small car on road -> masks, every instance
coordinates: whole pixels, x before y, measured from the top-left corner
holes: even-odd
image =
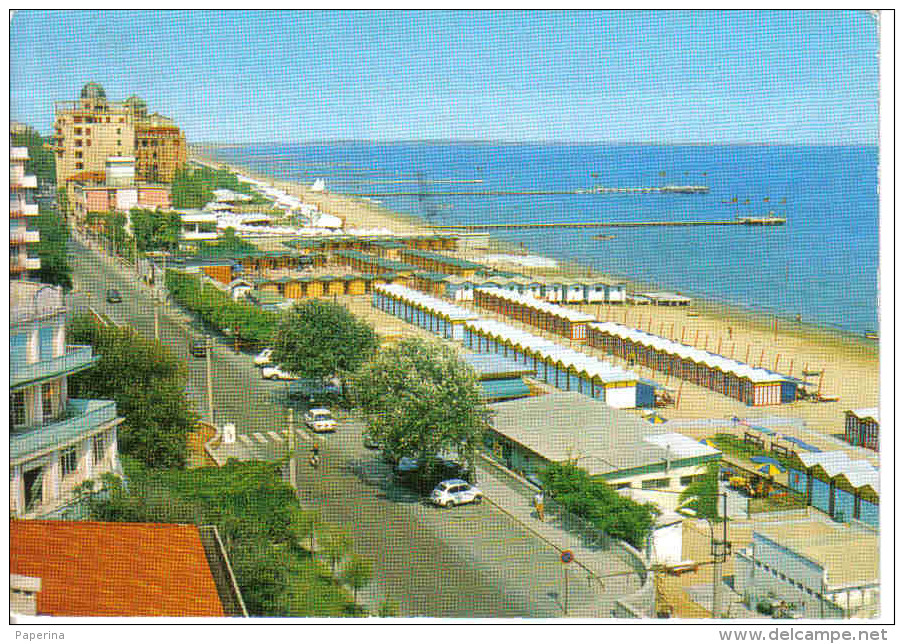
[[[478,488],[461,479],[450,479],[441,482],[435,487],[430,496],[430,501],[434,504],[444,508],[470,503],[479,504],[483,498],[483,492]]]
[[[116,289],[111,288],[106,291],[106,301],[109,303],[122,303],[122,296],[120,292]]]
[[[270,366],[265,366],[262,370],[261,374],[263,379],[280,380],[295,380],[296,376],[286,371],[282,370],[279,366],[272,365]]]
[[[318,433],[323,432],[331,432],[336,430],[337,426],[337,421],[332,415],[330,409],[320,408],[314,408],[305,413],[304,418],[305,425],[313,431]]]
[[[207,349],[207,340],[204,338],[200,339],[193,339],[190,344],[190,352],[192,356],[197,357],[205,357]]]
[[[271,363],[272,348],[265,348],[256,356],[253,361],[256,366],[261,367],[268,365]]]

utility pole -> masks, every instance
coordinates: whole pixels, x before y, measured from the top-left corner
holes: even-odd
[[[159,342],[160,338],[159,331],[159,300],[156,296],[154,299],[154,326],[155,340]]]
[[[209,335],[205,337],[206,378],[208,406],[208,411],[211,423],[215,424],[214,418],[213,399],[212,381],[211,362],[211,339]]]
[[[715,620],[719,617],[719,613],[721,606],[722,584],[722,564],[726,560],[730,553],[730,545],[727,538],[727,492],[719,492],[717,495],[722,497],[723,506],[722,515],[723,536],[722,540],[716,540],[713,534],[712,541],[712,554],[714,563],[713,570],[713,597],[712,616]],[[718,519],[718,499],[715,506]]]
[[[288,427],[289,435],[287,441],[287,447],[289,454],[289,478],[290,486],[297,491],[296,468],[295,439],[294,426],[294,408],[290,406],[288,410]]]

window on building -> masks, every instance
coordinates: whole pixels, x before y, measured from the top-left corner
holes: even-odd
[[[693,475],[685,476],[680,477],[680,484],[682,487],[687,486],[691,484],[695,481],[697,477]]]
[[[148,147],[148,141],[145,139],[144,139],[140,142],[142,143],[142,147]]]
[[[74,128],[74,134],[77,135],[81,135],[82,133],[82,128]]]
[[[117,128],[116,132],[118,136],[119,135],[121,134],[121,128]]]
[[[83,163],[79,162],[77,162],[76,165],[76,169],[83,169]]]
[[[658,479],[649,479],[642,481],[642,489],[657,489],[666,488],[670,486],[670,478],[660,478]]]
[[[75,146],[77,147],[81,147],[82,145],[82,140],[78,139],[76,139],[75,142]]]
[[[122,144],[121,140],[117,140],[117,146],[121,146]]]
[[[43,418],[45,421],[51,419],[56,415],[56,411],[58,407],[59,389],[58,383],[52,382],[50,383],[44,383],[41,390],[42,400],[42,406]]]
[[[89,136],[91,135],[91,130],[90,128],[86,128],[86,135]]]
[[[95,465],[99,464],[103,461],[106,442],[104,434],[100,434],[95,437],[93,443],[93,461]]]
[[[78,466],[77,451],[75,447],[71,447],[62,451],[60,457],[61,463],[62,475],[66,476],[76,471]]]
[[[86,145],[89,146],[91,146],[92,143],[90,139],[86,141]]]
[[[10,424],[12,427],[23,426],[26,422],[26,418],[25,395],[24,391],[18,391],[10,394]]]
[[[76,123],[81,123],[82,121],[82,117],[80,116],[74,116],[73,120],[75,124]]]
[[[110,123],[110,117],[106,117],[106,123]]]
[[[80,151],[76,151],[75,154],[75,158],[79,159],[82,158],[82,152]]]

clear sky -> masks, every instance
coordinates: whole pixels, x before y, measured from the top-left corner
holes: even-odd
[[[175,118],[191,142],[285,142],[340,139],[471,139],[650,142],[878,143],[878,37],[876,20],[866,12],[523,12],[487,13],[465,12],[23,12],[15,15],[10,26],[11,118],[31,124],[44,133],[51,131],[54,101],[75,99],[85,81],[101,82],[112,101],[138,94],[151,109]]]

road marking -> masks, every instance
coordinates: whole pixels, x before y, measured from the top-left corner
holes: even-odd
[[[268,431],[267,433],[274,441],[281,442],[285,439],[274,431]]]
[[[249,446],[253,446],[252,442],[248,436],[244,434],[239,434],[238,437],[240,441]]]
[[[260,443],[263,444],[267,444],[268,440],[264,437],[262,433],[256,431],[253,435],[256,440]]]

